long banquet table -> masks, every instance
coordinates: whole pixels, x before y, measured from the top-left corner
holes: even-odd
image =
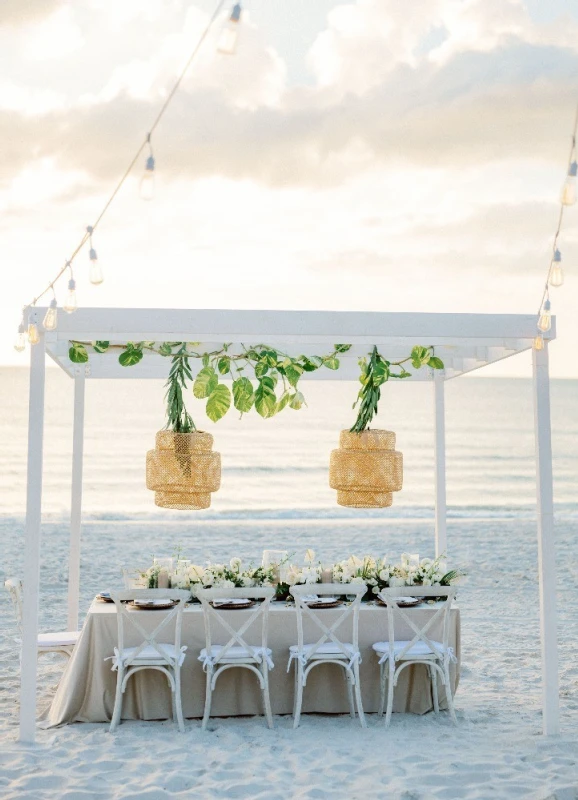
[[[117,643],[117,625],[115,605],[93,600],[76,647],[63,675],[52,703],[45,716],[46,725],[54,726],[75,722],[109,722],[113,710],[116,680],[109,657]],[[294,607],[275,601],[271,606],[269,622],[269,646],[272,650],[275,667],[269,675],[272,709],[274,714],[291,714],[293,705],[294,667],[287,673],[288,647],[297,642],[296,612]],[[199,604],[192,604],[183,611],[182,639],[188,650],[181,672],[183,713],[187,718],[202,717],[205,697],[205,674],[197,657],[205,642],[203,615]],[[378,659],[371,647],[373,643],[388,638],[387,615],[385,608],[373,603],[363,603],[360,610],[359,641],[362,658],[360,669],[363,705],[366,712],[376,712],[379,700],[379,674]],[[166,719],[171,717],[171,697],[166,678],[156,670],[145,670],[130,678],[123,701],[122,719]],[[263,713],[261,695],[255,675],[244,669],[229,669],[219,677],[212,705],[212,716],[254,715]],[[309,675],[305,689],[303,712],[348,713],[346,685],[340,669],[332,665],[317,666]],[[433,708],[429,678],[425,666],[415,665],[401,671],[394,697],[394,711],[424,714]],[[451,609],[450,643],[458,660],[457,665],[451,665],[452,693],[456,691],[459,678],[460,641],[460,623],[459,608]],[[152,633],[165,611],[135,610],[144,629]],[[421,605],[405,610],[420,627],[426,624],[428,615],[435,613],[436,605]],[[234,627],[240,627],[251,611],[236,610],[223,612]],[[342,608],[320,610],[326,625],[330,626],[342,612]],[[125,632],[128,647],[140,644],[137,631],[131,625]],[[245,637],[252,645],[260,644],[260,627],[253,626]],[[412,639],[413,631],[396,630],[396,639]],[[440,640],[442,631],[434,626],[427,633],[432,638]],[[163,630],[162,639],[168,641],[174,632],[168,624]],[[440,684],[440,707],[446,707],[445,690]],[[310,641],[318,641],[319,628],[310,631]],[[307,642],[307,619],[304,636]]]

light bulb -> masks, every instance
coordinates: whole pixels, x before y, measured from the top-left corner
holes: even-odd
[[[35,345],[40,341],[40,337],[38,329],[36,322],[29,322],[28,329],[28,340],[31,345]]]
[[[75,280],[71,278],[68,283],[68,291],[67,295],[66,300],[63,306],[63,310],[68,313],[72,313],[77,310],[76,291],[75,292],[76,286]]]
[[[89,255],[90,262],[89,277],[90,282],[94,285],[97,285],[103,282],[103,275],[97,256],[97,254],[94,248],[90,248]]]
[[[563,269],[561,265],[561,253],[557,248],[554,253],[552,265],[549,278],[549,284],[553,287],[558,287],[563,285],[564,277]]]
[[[539,319],[537,325],[538,329],[543,332],[547,332],[551,327],[551,315],[550,310],[551,304],[549,300],[546,300],[543,305]]]
[[[141,180],[140,189],[140,197],[144,200],[152,200],[154,196],[155,180],[155,162],[154,158],[151,154],[147,159],[144,173]]]
[[[567,176],[562,188],[561,199],[561,203],[566,206],[574,205],[577,199],[576,190],[576,183],[578,171],[578,164],[574,159],[570,165]]]
[[[18,328],[18,332],[14,347],[17,352],[21,352],[25,350],[27,338],[26,335],[26,329],[23,323],[21,323]]]
[[[53,298],[43,320],[43,326],[45,330],[51,331],[56,329],[57,325],[57,302],[55,298]]]
[[[539,335],[535,337],[533,344],[534,349],[538,351],[544,349],[544,340],[542,335]]]
[[[230,17],[223,27],[217,45],[217,51],[222,54],[232,55],[235,53],[238,37],[240,19],[242,10],[241,6],[238,2],[233,7]]]

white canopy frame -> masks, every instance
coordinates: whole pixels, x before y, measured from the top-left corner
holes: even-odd
[[[532,348],[536,332],[536,315],[500,315],[361,312],[131,309],[84,308],[71,315],[61,314],[57,332],[42,331],[43,308],[33,310],[40,332],[40,342],[31,348],[28,455],[19,741],[34,742],[36,729],[37,654],[42,491],[45,366],[46,353],[74,379],[74,420],[68,599],[68,629],[78,628],[85,379],[112,378],[167,378],[170,359],[146,351],[141,363],[127,368],[118,364],[118,349],[91,355],[87,365],[72,364],[68,356],[69,342],[104,340],[119,344],[141,341],[182,341],[202,343],[195,350],[212,350],[226,342],[235,345],[264,343],[293,355],[320,354],[339,342],[353,345],[349,352],[340,356],[341,367],[338,371],[322,370],[302,375],[304,379],[356,380],[358,376],[357,358],[376,345],[391,361],[406,357],[414,345],[432,345],[445,365],[444,371],[423,369],[413,374],[411,380],[429,381],[433,385],[435,460],[435,555],[447,549],[444,385],[448,380]],[[550,331],[544,336],[544,349],[533,352],[533,365],[538,553],[542,679],[543,733],[548,736],[559,734],[559,687],[556,618],[556,593],[548,345],[555,337],[555,317]]]

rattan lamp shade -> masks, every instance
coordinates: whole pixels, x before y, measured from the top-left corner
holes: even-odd
[[[146,483],[148,489],[155,491],[155,504],[160,507],[184,510],[198,510],[208,508],[211,502],[211,493],[220,488],[221,470],[220,453],[212,452],[213,436],[205,432],[179,433],[164,430],[156,434],[155,449],[148,451],[146,462]]]
[[[342,506],[361,508],[380,508],[392,506],[392,492],[401,490],[403,481],[403,454],[395,450],[395,433],[383,430],[366,430],[359,434],[345,430],[340,433],[340,448],[331,452],[329,479],[330,487],[337,490],[337,503]]]

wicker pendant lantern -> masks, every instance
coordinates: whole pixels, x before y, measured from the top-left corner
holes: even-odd
[[[146,462],[146,484],[148,489],[155,491],[155,504],[160,507],[182,510],[198,510],[208,508],[211,502],[211,493],[220,489],[221,469],[220,454],[212,451],[213,436],[207,432],[177,433],[173,431],[163,430],[156,434],[155,449],[148,451]]]
[[[341,431],[339,448],[332,451],[330,461],[329,483],[332,488],[337,490],[337,503],[342,506],[360,508],[384,508],[392,505],[392,492],[401,490],[403,481],[403,454],[395,450],[395,433],[385,430],[373,429],[355,433],[348,430]]]

